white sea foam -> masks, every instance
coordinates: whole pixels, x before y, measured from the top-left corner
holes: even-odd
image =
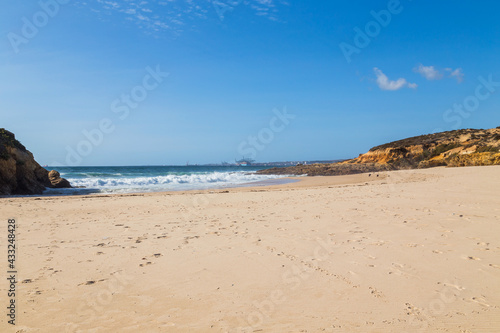
[[[213,172],[209,173],[197,173],[181,175],[175,174],[171,174],[162,176],[140,177],[96,177],[74,178],[67,178],[74,187],[84,187],[86,191],[93,190],[100,192],[110,193],[117,192],[121,193],[134,192],[164,191],[215,188],[235,186],[247,183],[269,180],[283,177],[284,176],[266,175],[259,175],[254,173],[242,172]]]

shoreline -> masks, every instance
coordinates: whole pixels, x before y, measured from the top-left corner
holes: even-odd
[[[0,200],[5,199],[13,199],[15,198],[40,200],[54,198],[64,198],[73,197],[77,198],[88,197],[105,197],[116,196],[120,197],[135,196],[162,195],[178,195],[208,193],[226,193],[227,191],[238,192],[254,191],[257,189],[275,190],[293,188],[316,187],[355,184],[365,182],[371,182],[384,179],[388,176],[386,174],[395,171],[389,171],[385,172],[369,173],[347,175],[325,176],[293,176],[252,182],[232,185],[227,187],[218,187],[202,189],[179,190],[165,191],[154,191],[132,192],[121,193],[117,192],[105,193],[99,193],[99,192],[83,194],[52,194],[30,195],[22,195],[0,196]],[[372,178],[368,174],[374,175]]]

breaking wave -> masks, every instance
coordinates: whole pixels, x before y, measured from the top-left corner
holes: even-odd
[[[115,177],[88,176],[83,178],[67,178],[76,189],[71,189],[63,191],[49,190],[51,192],[55,193],[59,192],[68,194],[80,191],[87,192],[114,193],[147,192],[168,191],[175,191],[197,189],[222,188],[225,187],[238,186],[244,184],[281,178],[284,176],[266,175],[259,175],[255,173],[243,172],[210,172],[212,173],[188,174],[171,174],[159,176]]]

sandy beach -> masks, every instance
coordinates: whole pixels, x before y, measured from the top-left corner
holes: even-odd
[[[5,332],[500,332],[500,166],[487,167],[439,168],[332,177],[302,177],[299,182],[266,187],[248,187],[220,190],[140,194],[51,197],[0,197],[0,213],[5,229],[9,218],[16,218],[18,283],[16,296],[17,314],[15,328],[7,323],[7,278],[0,279],[2,310],[0,331]],[[7,232],[1,232],[1,242],[5,260],[7,251]]]

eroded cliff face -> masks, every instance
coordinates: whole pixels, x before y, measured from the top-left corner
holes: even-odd
[[[0,195],[23,194],[40,194],[48,187],[54,187],[53,183],[49,177],[49,172],[38,164],[35,160],[32,153],[30,152],[16,139],[14,134],[4,129],[0,129]],[[71,187],[66,180],[65,187]]]
[[[438,166],[456,167],[461,166],[473,166],[500,165],[500,127],[484,130],[468,129],[444,132],[409,138],[374,147],[368,152],[353,159],[334,164],[320,164],[262,170],[258,172],[264,174],[331,175],[340,175],[391,170],[426,168]]]
[[[360,155],[358,158],[344,162],[354,164],[373,163],[392,166],[397,169],[408,168],[424,168],[436,166],[478,166],[499,164],[500,154],[500,128],[485,130],[479,130],[469,129],[445,132],[415,137],[406,139],[375,147],[365,154]]]
[[[412,145],[414,146],[381,149],[373,150],[359,156],[359,157],[352,160],[346,161],[346,163],[372,163],[387,164],[393,161],[401,159],[409,159],[417,157],[423,154],[424,150],[423,146],[417,145]]]

